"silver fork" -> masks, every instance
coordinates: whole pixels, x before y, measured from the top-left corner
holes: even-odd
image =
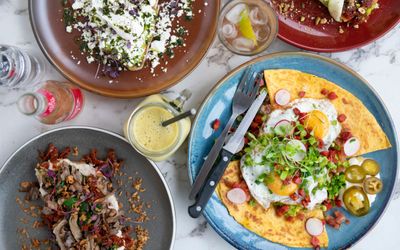
[[[259,88],[258,83],[259,82],[255,83],[255,79],[257,78],[257,72],[252,72],[252,66],[249,66],[244,74],[238,87],[233,98],[232,110],[232,114],[227,124],[210,151],[205,161],[200,169],[200,171],[194,183],[191,191],[189,195],[189,199],[194,199],[200,191],[207,177],[223,146],[226,137],[228,132],[239,115],[245,112],[251,105],[255,99],[259,91],[254,91]],[[250,73],[252,75],[249,77]]]

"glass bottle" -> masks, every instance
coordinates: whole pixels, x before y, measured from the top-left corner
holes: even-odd
[[[34,117],[42,123],[47,124],[55,124],[73,119],[79,114],[83,107],[84,101],[84,97],[83,93],[80,89],[69,83],[62,83],[50,80],[42,83],[36,91],[22,95],[17,102],[17,105],[20,112],[26,115]]]
[[[45,74],[45,64],[40,60],[13,46],[3,45],[0,44],[0,87],[12,89],[22,88],[35,85],[39,83]]]

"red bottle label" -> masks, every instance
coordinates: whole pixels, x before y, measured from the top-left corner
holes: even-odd
[[[40,113],[40,117],[46,117],[52,113],[55,110],[56,106],[56,99],[53,94],[49,91],[45,89],[39,89],[37,92],[43,95],[47,102],[47,106],[45,111],[41,114]]]
[[[74,118],[79,114],[82,109],[84,102],[83,94],[81,90],[78,88],[70,88],[70,90],[74,98],[74,106],[72,111],[70,114],[65,120],[66,121],[70,120]]]

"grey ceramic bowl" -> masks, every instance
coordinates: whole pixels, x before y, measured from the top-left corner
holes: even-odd
[[[44,239],[53,237],[47,228],[32,229],[33,218],[22,211],[16,201],[16,197],[20,197],[22,201],[25,194],[18,192],[20,181],[31,181],[35,180],[34,168],[37,162],[38,150],[44,151],[49,143],[55,144],[59,149],[69,146],[78,146],[80,155],[74,159],[78,160],[83,154],[87,154],[92,148],[97,148],[99,157],[105,156],[108,148],[114,148],[118,158],[124,160],[123,171],[127,176],[121,179],[126,182],[129,175],[133,177],[140,176],[143,180],[143,187],[147,189],[141,196],[143,200],[152,203],[151,208],[147,209],[150,220],[142,224],[149,231],[150,239],[145,249],[172,249],[175,235],[175,212],[171,195],[167,184],[157,166],[136,152],[124,138],[116,134],[101,129],[86,127],[66,127],[44,133],[32,139],[19,148],[6,162],[0,171],[0,249],[21,249],[22,245],[29,243],[16,231],[20,228],[26,228],[31,238]],[[124,209],[129,206],[123,194],[118,200],[124,204]],[[125,213],[129,218],[132,214]],[[42,203],[38,200],[37,204]]]

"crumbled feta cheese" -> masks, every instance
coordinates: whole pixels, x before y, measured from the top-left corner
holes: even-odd
[[[186,34],[171,28],[176,16],[193,17],[192,0],[177,0],[175,8],[171,8],[172,3],[168,1],[158,4],[159,0],[139,0],[135,1],[127,0],[74,0],[71,6],[77,21],[73,24],[66,27],[66,30],[69,34],[74,29],[78,30],[81,34],[82,48],[87,55],[86,59],[88,63],[92,63],[98,58],[102,58],[99,63],[106,65],[117,61],[118,70],[140,67],[144,61],[149,59],[152,73],[155,67],[161,64],[160,59],[166,52],[172,58],[174,57],[172,49],[175,47],[184,45],[182,36]],[[179,37],[174,35],[179,33]]]
[[[71,33],[72,31],[72,27],[70,26],[66,26],[66,31],[67,33]]]

